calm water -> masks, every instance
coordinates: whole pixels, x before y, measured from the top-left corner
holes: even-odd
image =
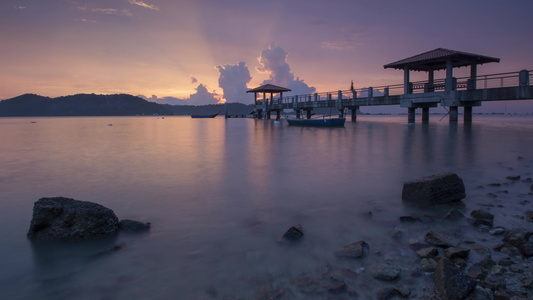
[[[193,119],[186,117],[0,118],[0,238],[0,299],[63,299],[73,297],[88,299],[192,299],[255,298],[262,287],[286,287],[285,298],[309,298],[290,287],[291,279],[326,264],[337,265],[361,272],[359,281],[350,287],[364,297],[373,298],[376,291],[388,284],[371,279],[371,271],[389,252],[407,246],[407,239],[420,238],[431,225],[419,225],[427,228],[406,227],[398,222],[398,216],[417,213],[401,203],[402,182],[419,177],[452,170],[464,179],[467,190],[464,211],[475,209],[485,201],[505,202],[505,213],[511,215],[525,209],[517,202],[531,198],[528,184],[521,182],[508,187],[496,200],[487,200],[488,183],[505,182],[508,175],[530,176],[533,159],[533,117],[475,116],[473,125],[451,125],[439,116],[432,116],[430,125],[407,125],[406,116],[359,116],[358,121],[336,129],[291,127],[271,121],[248,119]],[[122,234],[114,238],[86,243],[32,244],[26,237],[34,202],[40,197],[62,196],[99,203],[114,210],[119,219],[128,218],[152,223],[151,232],[139,235]],[[373,253],[366,260],[355,262],[338,262],[332,253],[342,246],[358,240],[367,240]],[[306,237],[301,244],[289,246],[280,245],[277,240],[290,225],[302,223]],[[403,244],[389,238],[389,232],[400,228],[407,236]],[[125,246],[119,252],[96,255],[118,244]],[[513,220],[497,217],[496,223],[512,227]],[[415,285],[431,284],[421,278]],[[465,227],[464,235],[476,234]]]

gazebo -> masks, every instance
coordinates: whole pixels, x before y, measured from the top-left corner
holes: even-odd
[[[436,49],[391,63],[384,65],[385,69],[390,68],[404,70],[404,94],[411,94],[412,90],[409,78],[410,71],[423,71],[428,72],[428,81],[425,87],[425,92],[433,92],[437,86],[434,83],[434,71],[442,70],[446,70],[446,79],[443,87],[446,92],[454,91],[456,88],[456,81],[453,75],[453,68],[464,67],[470,67],[470,78],[467,84],[467,90],[476,90],[477,65],[494,62],[500,62],[501,59],[482,55],[441,48]],[[454,102],[450,105],[450,120],[457,117],[457,106]],[[472,106],[465,106],[465,118],[471,117],[472,111]],[[429,112],[429,107],[423,107],[423,120],[427,120]],[[412,114],[414,119],[414,111],[416,107],[409,107],[409,114]]]
[[[273,105],[273,95],[278,93],[280,94],[279,99],[281,99],[283,95],[283,92],[290,92],[291,90],[287,88],[282,87],[271,84],[266,84],[259,87],[252,89],[248,90],[247,93],[254,93],[254,105],[256,108],[257,115],[260,119],[262,116],[262,109],[266,112],[268,120],[270,117],[270,111],[269,106]],[[257,94],[259,93],[263,93],[262,108],[258,108],[258,103]],[[281,118],[280,117],[280,109],[274,109],[277,113],[277,119]],[[270,93],[270,99],[265,98],[267,93]]]

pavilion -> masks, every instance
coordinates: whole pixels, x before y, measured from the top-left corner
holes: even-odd
[[[267,119],[271,119],[270,118],[271,111],[276,111],[277,117],[276,119],[280,119],[281,109],[272,108],[268,108],[274,104],[273,95],[279,93],[279,99],[282,99],[283,95],[283,92],[290,92],[291,90],[287,88],[282,87],[271,84],[266,84],[259,87],[252,89],[248,90],[247,93],[254,93],[254,106],[263,103],[263,109],[258,109],[256,110],[258,118],[262,118],[262,110],[266,112]],[[263,100],[258,102],[257,95],[258,93],[263,93]],[[265,98],[267,93],[270,93],[270,99]]]
[[[440,48],[391,63],[384,65],[385,69],[390,68],[404,70],[404,95],[413,94],[413,87],[409,79],[410,71],[423,71],[428,73],[428,80],[424,87],[424,92],[433,92],[437,89],[444,89],[445,92],[452,92],[456,90],[457,84],[457,80],[453,76],[453,68],[466,67],[470,67],[470,77],[467,82],[467,90],[475,90],[477,77],[477,65],[494,62],[500,62],[499,58]],[[458,106],[464,106],[464,115],[465,121],[471,121],[472,117],[472,106],[479,106],[481,102],[477,103],[462,104],[453,97],[448,97],[451,101],[444,100],[442,104],[450,107],[450,121],[457,121],[458,110]],[[429,121],[429,107],[435,107],[438,103],[426,102],[419,103],[405,103],[400,106],[408,108],[409,122],[414,122],[415,108],[422,108],[423,112],[422,116],[423,122]],[[446,70],[446,78],[444,84],[434,82],[434,71]]]

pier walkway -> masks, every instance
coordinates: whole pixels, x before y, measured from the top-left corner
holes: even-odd
[[[523,70],[516,72],[502,73],[486,75],[477,75],[477,65],[492,62],[499,62],[499,59],[480,55],[440,48],[383,66],[387,68],[403,69],[404,73],[404,83],[393,85],[336,91],[283,97],[283,93],[291,90],[271,85],[267,85],[247,91],[254,94],[254,109],[258,118],[270,118],[273,112],[278,120],[282,111],[286,109],[293,109],[298,117],[304,111],[307,118],[311,117],[314,108],[334,108],[338,110],[340,117],[344,117],[347,111],[351,111],[351,120],[356,122],[356,111],[361,107],[367,106],[398,105],[408,110],[408,123],[414,123],[416,109],[422,108],[422,122],[429,122],[429,109],[440,105],[448,108],[450,122],[458,122],[458,107],[463,107],[464,122],[472,121],[472,115],[473,107],[479,106],[485,101],[533,100],[533,88],[530,84],[533,70]],[[428,81],[409,82],[409,72],[414,71],[424,71],[428,73]],[[470,67],[471,77],[454,78],[452,69],[463,66]],[[446,78],[440,79],[434,79],[434,72],[438,70],[446,70]],[[257,95],[263,93],[262,99],[257,99]],[[278,93],[278,97],[273,96]]]

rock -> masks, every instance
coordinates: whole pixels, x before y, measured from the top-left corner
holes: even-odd
[[[385,264],[380,266],[373,272],[373,277],[380,280],[391,281],[395,280],[399,277],[401,270],[401,268],[389,264]]]
[[[142,231],[150,229],[151,225],[151,223],[147,222],[148,223],[144,223],[137,221],[126,219],[124,219],[120,221],[118,225],[120,230],[134,232],[138,231]]]
[[[490,229],[489,232],[491,235],[501,235],[505,233],[505,228],[501,227],[497,227]]]
[[[474,226],[479,227],[480,225],[484,225],[492,227],[493,225],[494,215],[493,215],[489,212],[485,210],[479,209],[481,210],[475,210],[471,212],[471,216],[473,217],[473,221],[472,219],[471,222]]]
[[[519,249],[524,256],[529,257],[533,256],[533,243],[531,242],[525,242],[527,243],[523,243],[519,248]]]
[[[422,206],[428,206],[453,202],[457,202],[466,197],[464,184],[461,178],[454,173],[444,173],[440,174],[424,177],[423,177],[413,181],[404,183],[402,193],[402,199],[406,202]]]
[[[282,238],[283,238],[290,241],[296,241],[301,239],[304,235],[303,230],[300,224],[296,224],[288,229],[283,235]]]
[[[495,264],[495,262],[491,259],[485,259],[481,261],[472,265],[468,271],[467,275],[477,280],[484,280],[488,274],[489,272]]]
[[[446,249],[445,248],[444,253],[445,257],[449,259],[459,258],[463,258],[463,259],[467,258],[470,252],[470,249],[463,248],[459,247],[450,247]]]
[[[520,175],[510,175],[512,176],[508,176],[505,178],[513,181],[517,181],[520,180],[521,176],[520,178]]]
[[[424,248],[417,251],[416,252],[417,255],[421,258],[434,258],[438,256],[439,254],[439,252],[437,248],[435,247],[431,247],[427,248]]]
[[[452,209],[446,213],[443,218],[449,220],[457,220],[465,217],[463,213],[460,211],[456,209]]]
[[[431,231],[427,233],[426,234],[424,238],[425,238],[426,243],[431,244],[429,245],[437,246],[445,248],[454,246],[455,244],[451,239],[444,235],[439,233],[436,233]]]
[[[525,231],[526,230],[518,229],[514,229],[507,233],[503,239],[503,241],[507,242],[516,247],[520,247],[523,244],[529,241],[529,239],[530,233]]]
[[[404,233],[402,231],[398,230],[394,230],[389,234],[391,238],[396,239],[401,239],[404,235]]]
[[[475,289],[476,283],[474,279],[467,275],[462,274],[459,268],[453,264],[448,258],[442,258],[438,263],[433,277],[436,291],[439,293],[443,300],[454,299],[464,299]]]
[[[369,250],[369,245],[364,241],[358,241],[345,246],[335,252],[335,256],[339,258],[361,258],[368,254]]]
[[[397,296],[400,296],[395,288],[387,287],[379,290],[377,294],[377,299],[380,300],[388,300],[393,299]]]
[[[498,261],[498,263],[499,266],[506,266],[504,267],[510,266],[516,263],[508,257],[505,258]]]
[[[419,221],[419,218],[412,216],[400,216],[399,218],[400,222],[415,222]]]
[[[53,198],[42,198],[35,202],[33,209],[33,215],[28,233],[28,237],[37,239],[48,240],[76,240],[85,239],[112,234],[118,232],[118,219],[112,210],[101,205],[92,202],[82,201],[61,197]]]
[[[437,264],[437,262],[433,259],[432,258],[428,259],[425,258],[420,261],[420,262],[422,266],[421,269],[424,272],[434,272],[436,268]]]
[[[346,283],[342,282],[338,282],[334,283],[331,283],[323,287],[327,290],[328,293],[333,294],[339,294],[347,292],[347,287]]]

